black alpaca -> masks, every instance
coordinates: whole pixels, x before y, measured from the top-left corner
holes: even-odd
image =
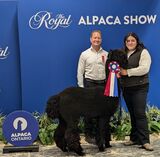
[[[79,87],[71,87],[66,89],[60,93],[49,98],[47,105],[46,110],[48,117],[53,118],[59,118],[59,124],[55,132],[54,137],[57,146],[63,151],[71,151],[75,152],[79,155],[84,155],[83,149],[80,144],[80,137],[78,132],[78,128],[77,128],[80,116],[88,117],[92,118],[96,118],[98,126],[96,127],[98,128],[96,138],[96,143],[100,151],[104,151],[105,147],[110,147],[110,133],[109,124],[111,116],[113,115],[118,107],[119,101],[119,97],[108,97],[104,96],[104,88],[102,87],[83,88]],[[106,65],[107,77],[109,72],[108,68],[108,64],[112,61],[116,61],[121,67],[125,68],[127,64],[127,57],[123,50],[114,50],[109,53]]]

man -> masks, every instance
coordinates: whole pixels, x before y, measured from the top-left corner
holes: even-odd
[[[107,58],[108,52],[102,49],[101,45],[102,41],[102,35],[100,30],[95,30],[91,32],[90,40],[91,44],[91,47],[81,53],[78,64],[77,76],[78,84],[79,87],[83,87],[88,88],[86,87],[104,86],[105,84],[106,79],[105,64]],[[85,118],[85,127],[86,141],[90,143],[93,143],[96,132],[95,120],[93,126],[93,119]]]

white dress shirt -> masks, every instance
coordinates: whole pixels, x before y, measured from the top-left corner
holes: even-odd
[[[101,47],[97,53],[91,46],[90,48],[81,53],[78,64],[77,76],[78,84],[79,87],[84,87],[84,85],[83,81],[84,77],[87,78],[94,80],[104,80],[106,78],[105,65],[108,53],[108,52],[102,49]]]

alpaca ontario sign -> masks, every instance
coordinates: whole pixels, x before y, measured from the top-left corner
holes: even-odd
[[[15,146],[27,146],[32,144],[36,139],[37,138],[39,129],[37,120],[31,115],[31,113],[24,111],[16,111],[9,114],[4,121],[3,126],[3,134],[6,140],[11,144]]]

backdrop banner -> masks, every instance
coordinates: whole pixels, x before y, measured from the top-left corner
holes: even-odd
[[[21,109],[21,82],[20,77],[19,46],[18,35],[17,14],[17,2],[15,1],[0,1],[0,22],[1,20],[0,27],[0,113],[4,113],[6,114],[18,109]]]
[[[0,62],[5,65],[1,66],[1,74],[0,89],[1,89],[0,96],[1,98],[3,93],[2,86],[4,86],[5,102],[0,102],[3,106],[11,104],[16,106],[12,97],[12,104],[11,102],[11,95],[16,100],[18,105],[21,97],[22,99],[22,109],[32,112],[36,111],[43,112],[45,108],[48,97],[57,93],[70,86],[77,86],[77,66],[79,57],[81,52],[90,47],[90,34],[92,30],[97,29],[101,30],[103,39],[102,47],[107,50],[123,47],[123,37],[129,32],[133,32],[137,33],[141,40],[150,52],[152,59],[152,64],[150,74],[150,88],[148,98],[148,103],[151,105],[155,105],[160,107],[159,98],[159,89],[157,86],[160,80],[159,68],[160,66],[160,53],[158,52],[160,49],[159,39],[160,33],[160,1],[156,0],[136,0],[132,1],[124,0],[100,0],[81,0],[77,1],[69,0],[55,0],[53,1],[47,0],[39,2],[39,0],[20,0],[18,3],[18,25],[20,52],[20,56],[18,55],[17,46],[18,42],[17,37],[17,31],[15,25],[11,25],[16,18],[16,7],[12,8],[3,6],[1,1],[0,5],[2,14],[0,14],[1,19],[6,16],[3,25],[0,30],[5,38],[0,37],[1,57],[5,54],[9,54],[6,59],[1,59]],[[19,76],[18,69],[21,68],[21,76]],[[12,6],[16,2],[7,2]],[[9,73],[12,73],[13,78],[9,77]],[[13,94],[13,86],[16,86]],[[19,65],[18,57],[20,57],[20,63]],[[13,59],[14,60],[9,62],[9,59]],[[7,68],[9,68],[9,72],[7,72]],[[21,85],[21,93],[20,90],[20,83]],[[8,110],[11,109],[7,106]],[[6,42],[8,38],[10,40]]]

